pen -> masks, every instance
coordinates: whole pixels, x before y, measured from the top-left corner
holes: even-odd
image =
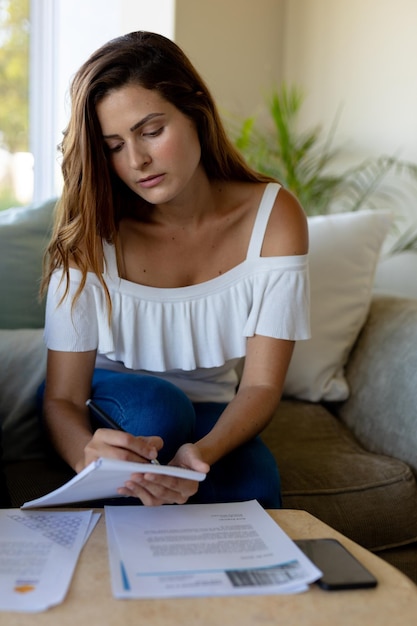
[[[112,429],[123,431],[125,430],[116,422],[101,408],[93,401],[89,398],[86,402],[86,404],[92,411],[100,420],[103,424]],[[150,462],[153,464],[159,465],[159,461],[156,459],[152,459]]]

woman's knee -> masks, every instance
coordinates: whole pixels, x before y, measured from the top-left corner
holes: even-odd
[[[125,430],[137,436],[145,436],[158,435],[164,439],[166,451],[168,447],[175,452],[179,445],[187,441],[193,441],[195,425],[195,412],[192,404],[186,395],[174,385],[164,380],[153,376],[117,373],[104,370],[97,370],[93,378],[92,395],[95,401]]]

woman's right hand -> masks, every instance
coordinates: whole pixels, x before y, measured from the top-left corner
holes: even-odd
[[[156,458],[163,445],[163,441],[159,436],[138,437],[122,431],[104,428],[92,432],[89,411],[86,402],[91,393],[91,387],[96,358],[96,351],[80,352],[61,352],[48,350],[46,386],[43,405],[45,424],[51,441],[58,453],[78,473],[93,461],[101,457],[146,463]]]
[[[123,431],[115,430],[104,428],[100,428],[96,430],[84,449],[84,459],[77,464],[76,471],[78,472],[92,462],[101,457],[116,459],[141,463],[149,463],[157,458],[159,450],[163,447],[163,441],[161,437],[157,436],[135,436]]]

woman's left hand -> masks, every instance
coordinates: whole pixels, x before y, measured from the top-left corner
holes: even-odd
[[[124,487],[119,489],[119,494],[132,497],[136,497],[140,499],[144,505],[151,506],[156,506],[164,504],[183,504],[198,491],[199,482],[165,475],[149,473],[142,474],[132,474],[130,480],[125,483]],[[180,447],[175,456],[169,464],[175,466],[182,467],[205,473],[209,472],[210,466],[202,460],[201,454],[197,446],[193,444],[187,443]]]

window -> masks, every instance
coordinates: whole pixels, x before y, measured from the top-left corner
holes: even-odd
[[[91,52],[104,42],[135,27],[150,30],[159,30],[170,36],[174,22],[174,0],[115,0],[107,5],[103,12],[103,0],[10,0],[0,0],[0,210],[39,201],[59,196],[62,185],[58,147],[68,119],[68,87],[74,73]]]
[[[57,162],[56,119],[56,31],[55,27],[57,0],[0,0],[0,210],[13,206],[25,205],[33,201],[39,201],[56,196],[58,192],[57,173],[59,167]]]
[[[0,210],[13,205],[17,206],[26,203],[32,199],[33,189],[33,157],[30,152],[29,125],[29,69],[30,29],[29,24],[30,0],[0,0]]]

